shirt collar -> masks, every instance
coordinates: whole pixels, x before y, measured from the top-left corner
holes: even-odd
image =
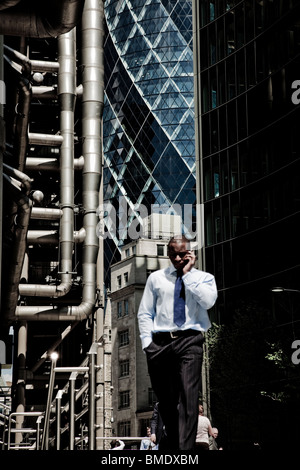
[[[177,274],[177,271],[173,264],[172,263],[169,265],[170,266],[166,268],[166,272],[169,274]],[[192,266],[191,272],[195,270],[194,266],[193,268]]]
[[[170,274],[176,274],[177,271],[176,270],[173,264],[171,263],[169,267],[167,269],[167,273]]]

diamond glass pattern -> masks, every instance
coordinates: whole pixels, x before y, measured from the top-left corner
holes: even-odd
[[[109,202],[118,210],[118,198],[121,194],[131,206],[142,202],[151,211],[151,204],[164,205],[171,208],[175,204],[195,204],[195,159],[192,31],[192,0],[105,0],[105,11],[107,33],[105,44],[105,102],[103,122],[104,154],[105,165],[104,176],[104,200]],[[126,241],[119,235],[116,249]]]

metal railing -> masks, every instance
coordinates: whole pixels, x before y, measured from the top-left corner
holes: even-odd
[[[0,441],[1,449],[5,451],[7,443],[6,437],[8,430],[8,425],[9,415],[11,411],[11,406],[8,406],[2,403],[1,404],[1,408],[2,408],[5,413],[0,413],[1,436]]]
[[[41,430],[41,422],[43,418],[44,412],[14,412],[9,415],[8,420],[8,435],[7,450],[17,449],[18,450],[22,449],[23,450],[39,450],[40,448],[39,444],[40,440]],[[13,418],[19,416],[28,417],[37,417],[35,423],[35,427],[31,426],[24,428],[12,427],[18,423]],[[12,443],[12,435],[16,433],[21,433],[27,435],[23,441],[19,443]],[[30,435],[35,434],[35,439],[31,443]]]
[[[7,449],[48,450],[51,445],[52,449],[61,450],[61,437],[66,431],[69,436],[67,449],[72,450],[80,443],[80,438],[76,437],[75,432],[75,423],[88,413],[88,419],[85,419],[85,428],[87,432],[81,432],[81,437],[88,446],[89,450],[94,450],[96,443],[96,408],[95,404],[98,397],[96,393],[96,374],[97,370],[96,359],[98,347],[102,346],[102,343],[93,343],[83,364],[78,367],[56,367],[57,357],[52,357],[51,369],[49,380],[47,403],[44,412],[33,411],[31,412],[13,412],[8,416],[2,415],[7,420],[4,423],[3,442],[5,448],[6,432],[7,434]],[[57,392],[54,399],[53,394],[56,376],[61,373],[70,373],[67,384]],[[12,436],[20,432],[24,436],[21,443],[13,443]],[[27,427],[19,427],[15,418],[19,416],[23,416]],[[61,418],[67,414],[68,412],[69,423],[62,428]],[[75,406],[83,396],[83,400],[78,413],[75,412]],[[56,432],[49,436],[50,424],[52,429],[56,423]],[[82,381],[81,386],[76,390],[75,383],[78,378]],[[69,398],[65,405],[62,405],[62,399],[66,393]],[[27,426],[28,422],[35,417],[37,418],[34,424]]]

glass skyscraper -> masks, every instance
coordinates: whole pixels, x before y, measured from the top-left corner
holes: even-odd
[[[233,304],[239,298],[258,296],[262,301],[267,299],[271,287],[278,285],[299,288],[299,246],[297,229],[299,222],[300,196],[299,163],[300,149],[298,133],[299,125],[298,83],[299,77],[299,33],[300,1],[196,1],[199,27],[199,49],[198,53],[201,88],[201,111],[203,195],[205,210],[206,250],[206,268],[216,275],[219,292],[219,307],[224,306],[228,318]]]
[[[105,43],[105,103],[103,123],[104,161],[104,202],[108,202],[115,208],[117,216],[117,226],[110,225],[109,217],[105,219],[108,235],[106,239],[106,256],[111,260],[116,260],[119,249],[128,239],[127,231],[133,217],[141,224],[142,216],[137,209],[139,205],[143,205],[149,215],[152,210],[168,211],[173,207],[175,213],[186,204],[195,207],[196,198],[194,122],[194,99],[192,29],[192,0],[106,0],[105,5],[105,14],[107,26],[107,35]]]

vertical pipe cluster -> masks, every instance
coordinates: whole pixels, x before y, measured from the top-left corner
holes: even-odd
[[[83,146],[82,152],[84,157],[83,180],[83,202],[84,212],[83,225],[87,234],[83,246],[83,296],[84,302],[78,314],[81,315],[90,308],[89,304],[92,298],[94,308],[95,302],[96,272],[96,264],[99,246],[99,242],[96,231],[97,222],[97,211],[99,200],[99,193],[101,169],[101,122],[104,100],[104,79],[103,48],[104,26],[103,22],[104,14],[103,0],[86,0],[82,20],[82,84],[83,88],[82,99],[82,124]]]
[[[86,319],[95,309],[97,277],[96,271],[99,242],[96,231],[98,219],[97,213],[102,166],[101,139],[101,123],[104,100],[104,75],[103,52],[104,24],[104,9],[103,0],[86,0],[82,18],[82,151],[84,162],[82,173],[82,189],[83,227],[85,231],[82,254],[82,302],[76,306],[17,306],[15,314],[15,319],[38,320],[67,320],[74,321]],[[71,72],[74,66],[70,52],[74,46],[75,34],[72,30],[59,38],[61,52],[58,91],[61,107],[61,121],[63,140],[61,147],[61,195],[62,201],[61,208],[63,212],[60,236],[60,247],[63,253],[61,258],[62,286],[69,285],[71,266],[70,262],[74,239],[73,215],[74,167],[73,138],[72,120],[74,115],[72,111],[75,105],[76,88]],[[55,287],[55,294],[51,297],[58,297],[65,294],[65,290],[56,286],[44,286],[42,289],[43,295]],[[22,286],[22,294],[26,294],[25,289],[30,290],[29,286]]]
[[[74,29],[58,38],[59,63],[58,74],[58,96],[60,107],[60,135],[33,134],[29,133],[29,141],[33,143],[49,145],[55,145],[57,140],[60,145],[60,203],[61,207],[59,240],[60,246],[60,261],[61,283],[57,285],[24,284],[19,286],[19,293],[24,296],[41,296],[53,298],[58,298],[65,295],[70,291],[72,284],[72,262],[74,243],[74,117],[76,97],[76,30]],[[44,217],[50,211],[44,208]]]
[[[76,28],[58,38],[58,44],[60,63],[58,78],[58,96],[61,110],[60,115],[60,129],[63,140],[60,149],[60,204],[62,212],[60,223],[60,240],[61,264],[60,268],[61,274],[61,284],[60,288],[62,292],[70,291],[72,279],[72,263],[74,243],[74,117],[76,97]]]

